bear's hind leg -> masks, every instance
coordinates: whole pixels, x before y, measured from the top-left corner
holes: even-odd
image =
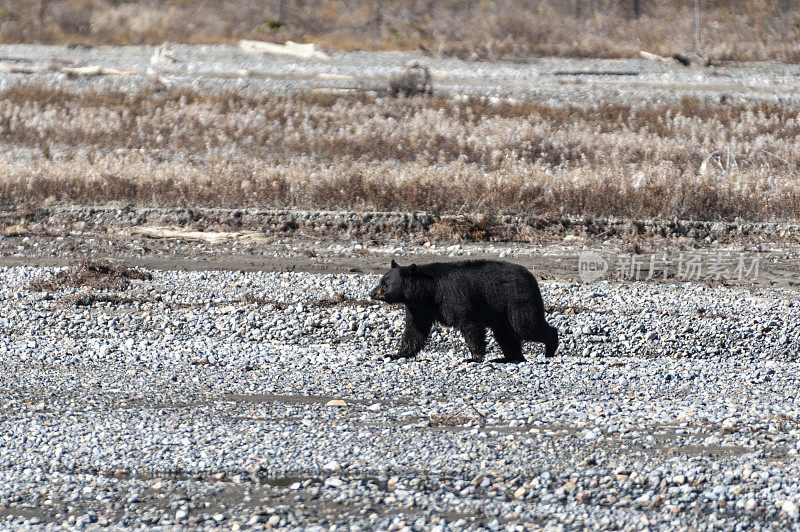
[[[553,357],[558,349],[559,341],[557,329],[545,323],[544,325],[543,338],[541,341],[545,344],[545,356],[549,358]]]
[[[523,311],[519,310],[511,314],[510,319],[512,327],[518,336],[523,340],[538,342],[545,344],[545,357],[549,358],[554,356],[557,350],[559,342],[557,329],[549,325],[545,319],[543,312],[539,309],[530,308]]]
[[[466,342],[472,356],[464,362],[481,362],[484,360],[486,351],[486,330],[483,326],[475,324],[467,324],[459,328]]]
[[[529,340],[545,344],[545,357],[550,358],[554,356],[558,348],[559,342],[557,329],[544,322],[542,322]]]
[[[504,357],[491,360],[491,362],[502,363],[516,363],[525,361],[522,351],[521,340],[512,330],[505,328],[493,328],[495,338],[502,350]]]
[[[424,346],[427,341],[431,329],[433,324],[433,319],[426,315],[414,312],[407,308],[405,319],[405,329],[401,343],[397,354],[388,357],[392,359],[409,358],[414,357]]]

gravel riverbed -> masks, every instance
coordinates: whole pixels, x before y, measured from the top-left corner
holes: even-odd
[[[737,529],[798,527],[800,492],[800,418],[798,346],[800,308],[795,291],[773,288],[712,287],[702,284],[543,281],[543,296],[563,339],[559,357],[545,362],[539,346],[529,345],[522,365],[463,364],[468,352],[456,332],[436,329],[426,350],[414,361],[388,362],[382,357],[395,351],[402,329],[402,310],[365,301],[377,275],[272,272],[152,271],[152,280],[135,280],[122,292],[70,288],[50,293],[29,290],[30,282],[53,275],[51,268],[0,267],[0,529],[124,527],[284,528],[418,530],[577,528],[658,528]]]

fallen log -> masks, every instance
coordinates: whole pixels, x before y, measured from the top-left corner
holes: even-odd
[[[288,41],[284,44],[250,40],[239,40],[239,48],[247,53],[267,54],[291,56],[307,59],[329,60],[331,58],[325,53],[316,49],[314,43],[310,43],[302,44]]]

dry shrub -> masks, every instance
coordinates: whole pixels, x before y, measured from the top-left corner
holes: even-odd
[[[136,303],[142,300],[116,294],[107,294],[88,292],[90,293],[80,293],[72,294],[64,298],[60,302],[62,306],[91,306],[97,304],[106,303],[114,305],[120,305]]]
[[[256,296],[252,294],[247,294],[243,297],[241,302],[248,304],[254,304],[260,306],[270,305],[282,310],[294,305],[301,304],[305,306],[320,308],[328,308],[342,306],[360,307],[361,306],[372,306],[378,304],[373,301],[350,298],[341,293],[332,297],[316,299],[308,301],[299,301],[289,302]]]
[[[242,297],[242,303],[251,305],[264,306],[269,305],[281,310],[284,310],[289,307],[289,303],[280,301],[273,299],[269,298],[265,298],[248,293]]]
[[[428,231],[431,237],[447,240],[480,241],[506,241],[514,239],[507,225],[498,223],[492,215],[486,215],[470,216],[462,216],[444,217],[431,225]]]
[[[465,416],[431,413],[428,417],[431,426],[442,426],[451,427],[468,425],[474,423],[481,423],[482,421],[479,417],[475,416],[465,417]]]
[[[390,77],[389,86],[390,93],[396,96],[402,94],[406,96],[423,95],[428,95],[433,93],[430,71],[428,67],[414,63],[402,71]]]
[[[375,301],[351,298],[346,296],[342,293],[341,293],[331,297],[312,300],[303,305],[320,308],[328,308],[342,306],[358,307],[367,306],[373,306],[377,304]]]
[[[86,259],[74,266],[56,273],[48,279],[37,279],[30,283],[29,290],[55,292],[69,287],[78,288],[89,288],[93,290],[114,290],[118,291],[125,290],[129,285],[131,280],[152,280],[152,275],[145,271],[129,268],[112,261],[91,259]],[[92,304],[89,300],[84,304]],[[75,304],[81,303],[77,299]]]

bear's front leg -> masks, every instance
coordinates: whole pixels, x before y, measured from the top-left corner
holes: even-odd
[[[484,360],[486,352],[486,331],[485,327],[474,323],[469,323],[459,328],[466,342],[472,357],[464,361],[468,363],[475,362],[479,363]]]
[[[426,315],[406,307],[405,326],[405,330],[397,354],[389,357],[394,360],[402,358],[413,358],[422,349],[427,341],[431,329],[433,324],[433,319]]]

